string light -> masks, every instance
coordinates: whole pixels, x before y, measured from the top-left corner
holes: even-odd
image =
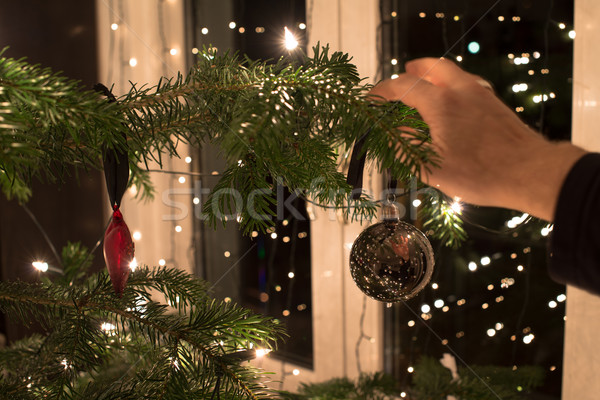
[[[141,240],[142,236],[141,232],[139,231],[134,231],[132,235],[132,238],[137,241]]]
[[[265,356],[271,352],[271,350],[269,349],[256,349],[255,352],[257,358],[261,358]]]
[[[111,26],[111,30],[116,31],[119,27],[120,26],[116,23],[112,23]]]
[[[564,302],[566,299],[566,295],[564,294],[559,294],[556,299],[557,299],[558,302]]]
[[[129,59],[129,64],[132,68],[133,67],[137,66],[138,62],[136,58],[134,57],[133,57]]]
[[[292,372],[292,373],[294,376],[298,376],[300,373],[299,369],[294,369]]]
[[[138,265],[136,258],[134,257],[130,263],[129,264],[129,268],[133,271],[135,271]]]
[[[530,344],[533,340],[536,337],[532,334],[529,334],[524,337],[523,338],[523,342],[526,344]]]
[[[158,263],[160,267],[161,266],[165,266],[166,265],[166,261],[163,259],[159,259]]]
[[[238,31],[242,34],[245,33],[245,29],[244,27],[240,27]]]
[[[552,309],[556,308],[558,305],[558,303],[556,301],[552,300],[548,303],[548,307]]]
[[[477,270],[478,267],[476,263],[472,261],[468,263],[468,269],[473,272]]]
[[[32,266],[37,270],[41,272],[47,272],[49,268],[49,267],[48,263],[41,261],[34,261],[33,263],[32,261]]]
[[[491,261],[490,257],[486,256],[485,256],[481,258],[480,263],[482,266],[486,266],[490,264],[491,262]]]
[[[570,30],[568,34],[569,38],[574,39],[576,38],[576,32],[574,30]]]
[[[422,314],[423,313],[429,313],[431,309],[429,305],[427,304],[423,304],[421,307]]]
[[[227,258],[229,258],[231,254],[229,251],[225,251],[224,253],[224,257]]]
[[[407,369],[408,374],[409,373],[413,373],[414,372],[414,368],[411,366],[410,365]]]
[[[487,330],[487,334],[490,338],[491,337],[495,336],[496,332],[496,330],[491,328]]]
[[[307,26],[306,25],[305,23],[299,23],[298,27],[300,28],[298,29],[305,30]]]
[[[504,16],[498,16],[498,21],[502,22],[506,19],[505,18]]]
[[[184,176],[180,176],[178,179],[178,182],[182,184],[186,182],[186,178]]]
[[[444,301],[442,299],[438,299],[434,301],[434,307],[438,308],[442,308],[444,305]]]
[[[175,231],[179,233],[182,232],[182,227],[179,225],[178,225],[174,227]]]
[[[231,21],[228,26],[229,26],[230,29],[235,29],[237,25],[236,22],[232,21]]]
[[[169,52],[172,56],[173,56],[177,55],[178,51],[176,48],[171,48]]]
[[[468,51],[473,54],[477,54],[480,50],[480,45],[478,42],[474,41],[472,42],[470,42],[467,47]]]
[[[561,22],[561,23],[558,24],[559,29],[564,30],[566,28],[566,24]]]
[[[295,276],[294,272],[289,272],[288,274],[288,278],[293,279]]]
[[[208,28],[204,27],[201,29],[201,33],[204,35],[207,35],[209,32]]]
[[[287,27],[284,27],[284,44],[286,49],[288,50],[292,50],[298,47],[298,42],[295,38],[293,34],[291,33]]]

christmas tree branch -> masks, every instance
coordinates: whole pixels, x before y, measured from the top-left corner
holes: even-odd
[[[227,164],[225,173],[202,208],[213,227],[228,216],[238,219],[243,232],[269,229],[274,223],[274,215],[269,210],[276,201],[275,185],[279,183],[317,203],[338,208],[350,219],[369,219],[374,215],[377,205],[366,193],[358,199],[352,199],[352,189],[339,167],[339,154],[347,153],[357,139],[365,137],[362,153],[380,170],[388,170],[405,185],[425,171],[437,165],[438,159],[430,144],[426,126],[414,110],[400,103],[378,103],[367,96],[370,85],[363,84],[348,55],[316,46],[312,57],[305,57],[300,64],[284,59],[271,63],[243,60],[236,55],[203,52],[188,74],[169,79],[164,78],[154,87],[135,85],[115,102],[110,103],[96,93],[81,90],[78,84],[42,68],[0,56],[0,145],[4,150],[0,155],[0,184],[6,195],[24,201],[30,196],[30,181],[35,176],[50,179],[60,178],[68,171],[67,167],[100,168],[102,153],[116,148],[127,149],[133,181],[141,193],[152,189],[145,170],[153,161],[162,166],[164,156],[178,157],[178,145],[211,143],[218,146]],[[460,241],[453,226],[441,224],[442,234]],[[436,210],[424,215],[428,218],[442,211],[438,202]]]
[[[266,317],[254,315],[234,305],[216,302],[207,296],[205,284],[178,270],[163,268],[154,269],[142,268],[131,274],[129,285],[121,299],[115,297],[107,275],[102,273],[77,286],[30,284],[19,282],[0,282],[0,309],[27,322],[34,316],[50,332],[48,337],[30,357],[55,357],[51,381],[47,371],[29,372],[44,390],[49,390],[53,393],[75,393],[79,390],[76,378],[79,372],[93,373],[114,352],[123,348],[120,344],[132,340],[144,340],[154,349],[171,349],[154,355],[154,363],[147,373],[155,377],[152,382],[160,382],[159,394],[176,382],[181,390],[183,382],[192,383],[189,374],[217,370],[229,392],[244,398],[259,399],[268,394],[268,390],[256,381],[256,371],[238,365],[224,355],[253,344],[269,347],[282,336],[282,327]],[[173,314],[166,305],[150,300],[149,289],[159,290],[176,310]],[[14,358],[14,349],[6,354],[0,350],[0,366]],[[107,336],[100,327],[101,323],[110,323],[111,336]],[[159,359],[171,368],[154,369]],[[141,376],[129,376],[129,385],[133,385]]]

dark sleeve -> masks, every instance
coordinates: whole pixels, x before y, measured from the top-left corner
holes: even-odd
[[[600,154],[590,153],[578,160],[569,173],[560,192],[555,215],[553,232],[549,244],[549,260],[548,267],[550,276],[556,281],[565,284],[576,286],[594,294],[600,295]]]

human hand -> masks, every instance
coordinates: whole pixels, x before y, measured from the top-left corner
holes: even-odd
[[[398,100],[417,109],[429,127],[434,149],[441,157],[440,167],[422,171],[423,181],[438,188],[451,197],[458,197],[469,203],[518,209],[548,220],[552,220],[559,191],[563,181],[574,162],[583,155],[584,151],[568,143],[551,143],[523,123],[518,116],[497,98],[492,91],[482,85],[482,79],[461,69],[451,61],[443,59],[426,58],[412,61],[406,64],[406,72],[395,79],[383,81],[371,90],[370,95],[387,101]]]

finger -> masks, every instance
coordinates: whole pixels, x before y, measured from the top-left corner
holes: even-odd
[[[419,77],[437,86],[450,87],[456,87],[474,83],[480,78],[463,70],[453,62],[449,60],[441,58],[422,58],[407,62],[405,66],[406,72]]]
[[[375,100],[392,101],[400,101],[407,105],[418,109],[424,105],[436,96],[437,88],[429,82],[422,79],[414,75],[405,73],[400,75],[396,78],[383,81],[376,86],[369,92],[369,96]]]

